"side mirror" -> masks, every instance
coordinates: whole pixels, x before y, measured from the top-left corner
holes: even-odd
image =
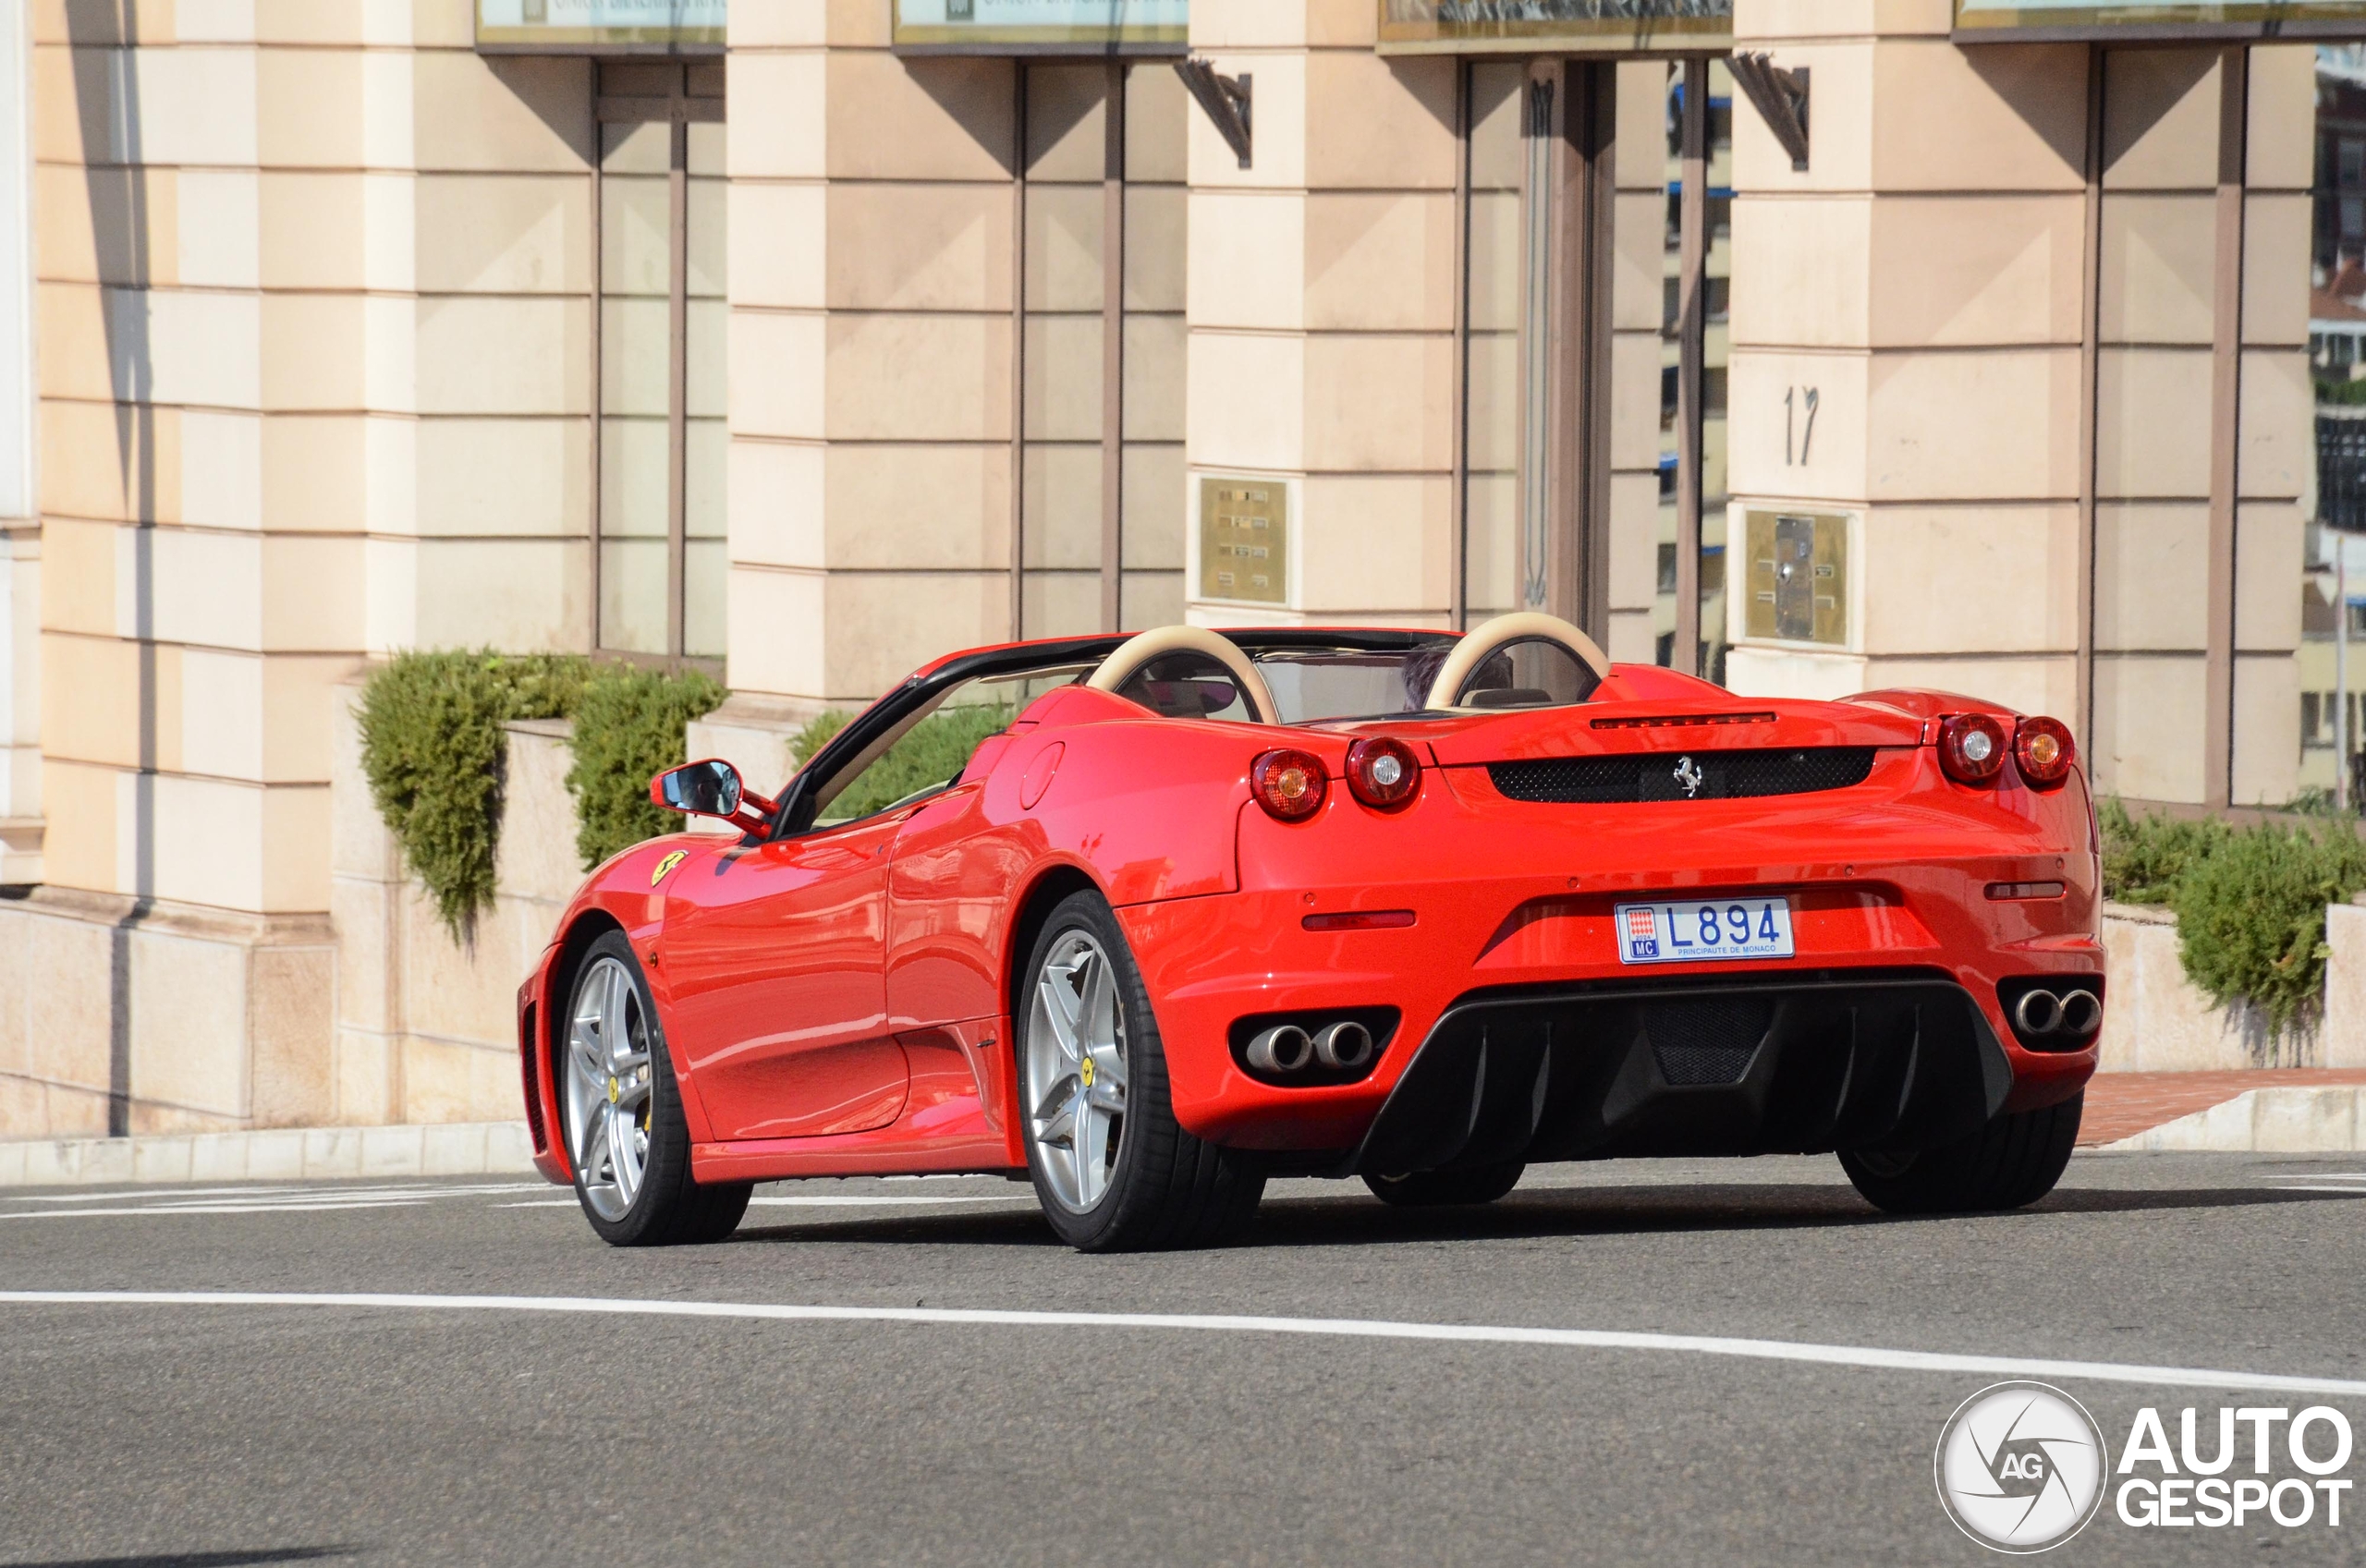
[[[717,759],[688,763],[654,776],[649,792],[652,804],[687,814],[723,818],[750,832],[762,828],[774,808],[774,803],[748,792],[734,765]]]

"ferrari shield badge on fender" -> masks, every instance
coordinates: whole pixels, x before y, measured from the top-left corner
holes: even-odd
[[[668,853],[657,865],[651,875],[650,885],[654,888],[687,857],[686,851],[677,850]]]

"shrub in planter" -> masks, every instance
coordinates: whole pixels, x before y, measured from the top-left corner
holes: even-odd
[[[2366,888],[2366,847],[2346,823],[2328,823],[2314,832],[2264,824],[2227,835],[2211,852],[2189,862],[2175,896],[2183,966],[2189,977],[2218,1003],[2243,996],[2267,1015],[2271,1027],[2279,1032],[2297,1015],[2318,1005],[2330,951],[2325,940],[2326,907]]]
[[[649,802],[649,783],[655,774],[685,761],[685,725],[717,708],[726,694],[723,686],[697,670],[668,674],[617,663],[597,667],[586,683],[574,716],[573,761],[566,782],[577,799],[579,826],[577,850],[587,869],[635,843],[679,829],[681,817]]]
[[[2322,994],[2326,958],[2325,909],[2366,887],[2366,850],[2352,823],[2336,820],[2311,829],[2264,823],[2241,831],[2219,819],[2173,820],[2154,813],[2137,820],[2116,799],[2102,804],[2105,893],[2127,902],[2168,905],[2177,915],[2181,962],[2187,976],[2219,1005],[2247,999],[2277,1032],[2315,1005]]]
[[[572,711],[581,693],[589,663],[580,658],[542,655],[509,656],[487,650],[406,651],[374,673],[365,688],[359,714],[363,766],[376,806],[403,851],[405,860],[435,898],[439,915],[457,941],[465,938],[494,891],[494,841],[506,760],[505,723],[522,719],[562,717]]]
[[[2204,858],[2234,834],[2231,826],[2220,818],[2174,819],[2154,812],[2135,819],[2118,798],[2104,798],[2097,809],[2103,843],[2103,874],[2105,897],[2138,905],[2170,905],[2188,867]]]
[[[587,869],[633,843],[674,829],[679,820],[647,802],[651,776],[684,760],[684,725],[719,704],[725,688],[697,671],[670,675],[565,655],[504,655],[486,650],[405,651],[373,673],[364,691],[360,714],[364,768],[378,808],[456,941],[468,940],[477,916],[494,898],[496,841],[506,759],[505,724],[525,719],[572,718],[574,761],[567,779],[580,821],[577,848]]]

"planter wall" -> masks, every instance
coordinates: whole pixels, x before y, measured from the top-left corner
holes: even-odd
[[[2246,1003],[2216,1007],[2183,973],[2175,914],[2157,907],[2105,904],[2102,934],[2108,955],[2109,988],[2100,1067],[2104,1071],[2199,1071],[2366,1065],[2366,907],[2338,905],[2328,909],[2328,933],[2334,954],[2328,967],[2325,1007],[2319,1018],[2297,1020],[2280,1033],[2270,1029],[2264,1014]]]
[[[356,686],[338,702],[333,767],[333,918],[336,938],[336,1030],[333,1055],[335,1123],[359,1125],[505,1120],[520,1115],[520,1086],[516,1033],[516,991],[545,946],[583,875],[574,851],[578,818],[564,782],[571,759],[565,722],[526,722],[508,726],[504,816],[497,840],[495,900],[479,918],[470,942],[455,942],[437,917],[433,897],[409,872],[373,802],[360,762]]]

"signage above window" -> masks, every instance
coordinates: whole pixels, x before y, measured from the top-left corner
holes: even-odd
[[[2221,3],[2168,3],[2123,0],[1955,0],[1955,36],[1959,42],[2027,40],[2225,40],[2366,36],[2366,0],[2225,0]]]
[[[1189,0],[895,0],[894,44],[899,49],[925,52],[997,54],[1183,54],[1187,48]]]
[[[726,45],[727,0],[476,0],[476,43],[480,50],[523,53],[720,53]],[[776,0],[754,0],[758,4],[780,3]]]
[[[1540,50],[1586,54],[1710,52],[1729,50],[1733,43],[1733,0],[1380,0],[1380,48],[1390,53],[1529,53]]]

